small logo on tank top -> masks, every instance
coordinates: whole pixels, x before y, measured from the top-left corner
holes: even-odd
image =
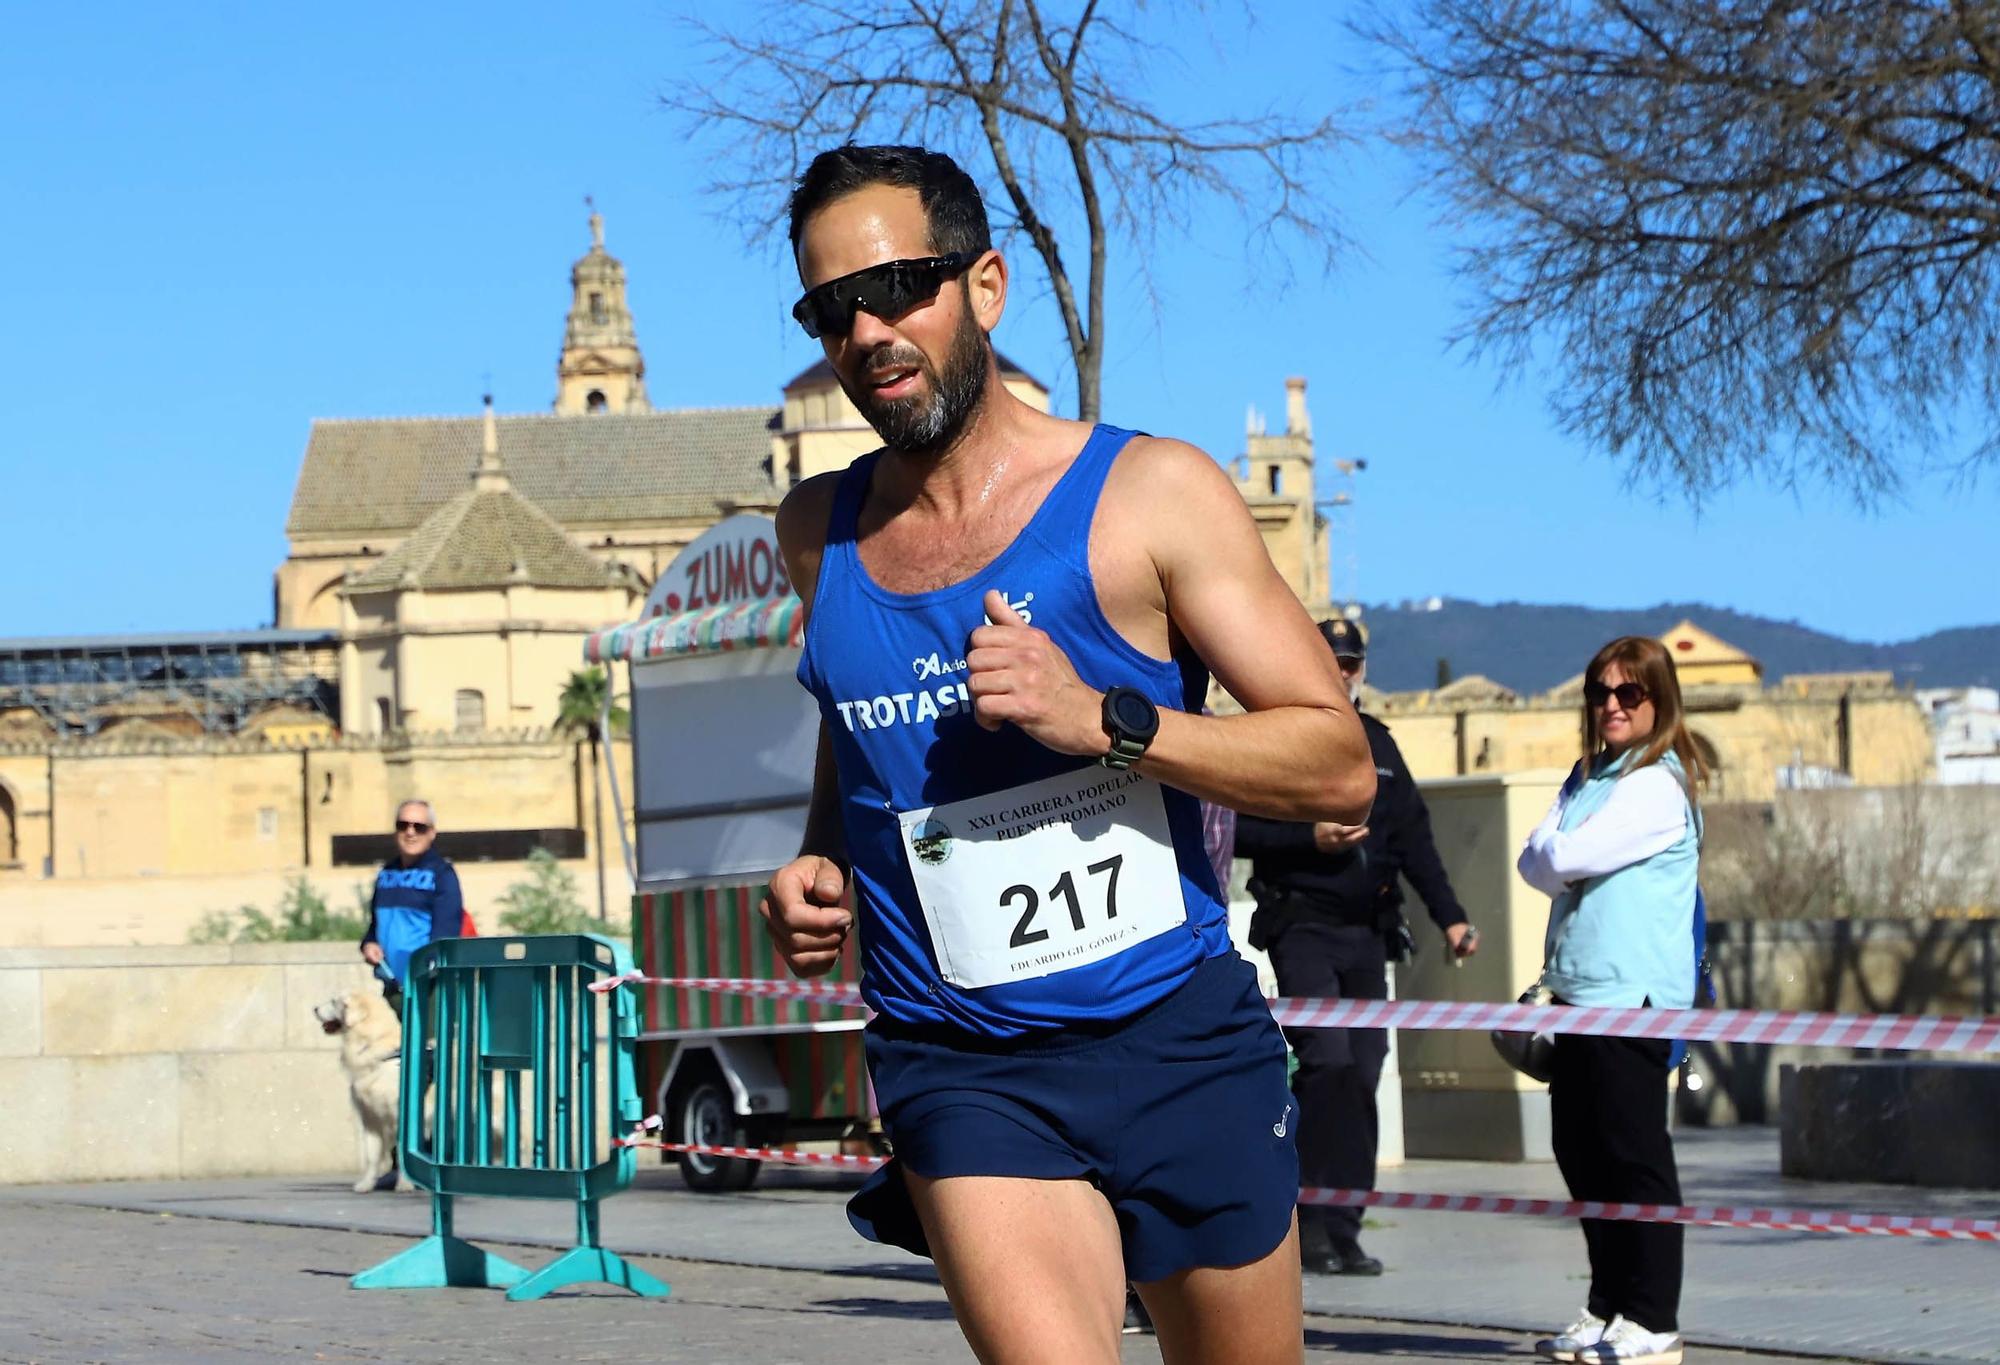
[[[1032,623],[1033,617],[1031,606],[1035,599],[1035,593],[1031,591],[1024,593],[1021,599],[1017,601],[1003,591],[1002,596],[1007,599],[1009,607],[1020,617],[1023,623]],[[982,614],[982,623],[988,625],[995,624]]]
[[[918,681],[923,681],[950,673],[967,671],[968,665],[964,658],[950,659],[940,652],[934,650],[932,653],[912,660],[913,673]]]
[[[1287,1123],[1292,1107],[1291,1103],[1287,1103],[1279,1121],[1273,1125],[1272,1131],[1275,1137],[1282,1138],[1286,1136],[1287,1130]]]
[[[951,855],[953,842],[952,832],[945,823],[934,818],[926,818],[912,831],[911,846],[918,859],[928,866],[938,866],[947,861]]]

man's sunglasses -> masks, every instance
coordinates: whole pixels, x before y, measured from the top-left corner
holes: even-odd
[[[1649,694],[1643,686],[1634,682],[1625,682],[1609,688],[1601,682],[1591,681],[1584,684],[1583,697],[1587,707],[1593,710],[1601,708],[1608,699],[1614,696],[1623,710],[1633,710],[1648,699]]]
[[[406,832],[423,833],[429,832],[433,826],[425,822],[399,820],[395,822],[396,829],[398,833]]]
[[[888,321],[935,297],[945,281],[977,260],[980,253],[956,252],[947,255],[889,261],[830,280],[806,292],[793,307],[792,314],[809,337],[817,339],[825,335],[844,335],[851,330],[855,313],[860,309]]]

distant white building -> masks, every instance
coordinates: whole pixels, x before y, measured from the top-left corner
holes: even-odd
[[[1942,784],[2000,784],[2000,688],[1973,687],[1961,688],[1918,689],[1915,700],[1930,718],[1935,742],[1937,781]]]
[[[1805,763],[1799,751],[1795,749],[1793,761],[1776,769],[1776,786],[1779,791],[1822,790],[1853,787],[1855,782],[1852,776],[1836,768]]]

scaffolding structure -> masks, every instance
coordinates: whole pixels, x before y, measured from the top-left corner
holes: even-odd
[[[87,738],[119,718],[186,715],[195,719],[205,734],[231,734],[256,714],[277,706],[293,707],[338,721],[338,632],[322,630],[257,630],[207,633],[0,639],[0,714],[23,708],[41,716],[61,738]]]

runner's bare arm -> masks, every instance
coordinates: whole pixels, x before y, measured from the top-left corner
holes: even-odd
[[[1131,482],[1137,489],[1136,523],[1143,529],[1173,628],[1247,714],[1214,718],[1177,711],[1162,712],[1159,734],[1138,766],[1145,775],[1241,811],[1285,819],[1362,824],[1374,801],[1375,773],[1365,735],[1328,647],[1274,565],[1240,492],[1216,462],[1186,442],[1152,439],[1139,452],[1145,477]]]
[[[1356,825],[1365,821],[1374,795],[1374,769],[1361,728],[1329,649],[1274,567],[1238,490],[1205,453],[1179,442],[1139,438],[1114,468],[1092,541],[1091,564],[1102,605],[1115,630],[1156,658],[1191,647],[1250,714],[1219,719],[1167,710],[1138,771],[1236,810],[1283,819]],[[1081,681],[1067,658],[1046,633],[1022,621],[996,592],[987,594],[988,625],[971,632],[968,681],[981,725],[1015,724],[1058,752],[1096,756],[1109,749],[1101,721],[1102,693]]]
[[[796,976],[816,976],[832,969],[851,927],[851,913],[841,904],[846,890],[848,862],[838,800],[838,780],[829,736],[822,723],[818,736],[814,776],[800,855],[772,876],[769,894],[760,906],[776,948]],[[777,513],[776,526],[788,573],[809,616],[837,476],[827,475],[804,481],[789,494]]]
[[[832,862],[845,874],[850,865],[845,839],[844,823],[839,807],[838,773],[829,732],[823,722],[819,728],[816,750],[814,776],[800,852],[801,857],[816,855]]]

